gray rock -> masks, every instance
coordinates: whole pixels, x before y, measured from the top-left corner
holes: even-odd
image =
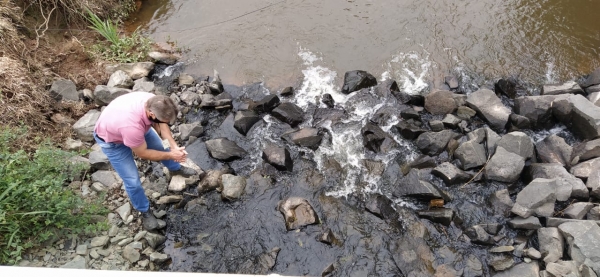
[[[178,78],[178,84],[181,86],[190,86],[195,83],[195,78],[192,76],[188,74],[182,73],[184,74],[180,74]]]
[[[108,236],[112,238],[113,237],[114,237],[118,234],[119,230],[119,227],[116,225],[111,225],[111,227],[108,232]]]
[[[589,194],[591,197],[600,198],[600,163],[594,163],[590,173],[587,179],[586,185],[587,189],[589,189],[590,193]]]
[[[456,128],[461,121],[461,119],[451,114],[447,114],[442,121],[445,127],[450,128]]]
[[[101,237],[97,237],[93,238],[90,244],[90,247],[94,248],[95,247],[103,247],[108,243],[110,239],[109,236],[99,236]]]
[[[589,220],[593,220],[600,221],[600,206],[595,206],[597,207],[591,208],[586,217]]]
[[[180,175],[176,175],[172,177],[170,182],[168,188],[169,191],[178,192],[180,192],[186,189],[188,185],[192,185],[194,183],[198,181],[198,178],[194,176],[190,177],[184,177]]]
[[[105,191],[107,187],[102,184],[98,182],[93,182],[95,183],[92,183],[91,189],[96,192],[101,192]]]
[[[507,151],[501,147],[497,147],[495,153],[489,161],[487,166],[485,168],[485,172],[488,179],[507,183],[514,182],[519,179],[521,173],[524,167],[525,162],[522,156]]]
[[[445,79],[445,82],[451,90],[452,89],[457,89],[459,87],[459,83],[457,78],[453,76],[445,76],[444,81]]]
[[[452,91],[439,90],[431,92],[425,96],[425,104],[424,106],[427,111],[432,114],[437,115],[452,114],[456,110],[458,106],[453,97],[452,97],[454,93],[450,92]]]
[[[319,222],[318,216],[310,204],[307,200],[299,197],[291,197],[284,200],[278,202],[278,210],[282,213],[285,218],[285,222],[287,230],[291,230],[298,229],[304,226],[314,224]]]
[[[474,116],[476,115],[476,111],[466,106],[459,106],[456,113],[457,117],[463,120],[469,120]]]
[[[539,266],[537,262],[534,262],[530,263],[521,263],[516,265],[508,270],[494,274],[493,277],[539,277],[540,273]]]
[[[65,143],[65,148],[68,150],[80,150],[84,148],[84,145],[82,141],[80,140],[74,140],[68,137]]]
[[[466,170],[482,166],[487,162],[486,150],[483,145],[479,143],[475,140],[470,140],[462,143],[454,152],[454,156],[460,160],[463,169]]]
[[[271,114],[276,118],[280,120],[285,123],[289,124],[292,128],[297,126],[299,124],[304,121],[303,110],[299,107],[292,103],[286,102],[281,104],[271,111]]]
[[[475,225],[465,230],[465,234],[470,238],[472,243],[487,245],[491,245],[495,244],[495,242],[493,238],[485,229],[482,225]]]
[[[569,256],[575,261],[581,264],[585,264],[597,273],[600,273],[600,228],[595,222],[584,221],[580,222],[570,222],[561,224],[558,228],[569,246],[567,247]]]
[[[222,170],[209,170],[204,178],[203,177],[197,187],[197,189],[198,193],[203,193],[219,188],[221,185],[221,175],[230,173],[229,170],[225,169],[220,169]]]
[[[263,150],[262,159],[276,168],[281,171],[293,171],[293,162],[290,155],[289,151],[284,147],[280,147],[276,145],[269,145]]]
[[[76,254],[81,255],[86,255],[87,253],[88,247],[89,246],[85,244],[81,244],[76,247]]]
[[[564,214],[567,218],[576,219],[583,219],[586,215],[594,206],[592,203],[586,202],[578,202],[572,204],[564,210]]]
[[[546,266],[546,271],[552,276],[572,276],[574,277],[579,276],[579,271],[578,266],[573,262],[575,261],[558,261],[554,263],[547,263]]]
[[[514,108],[515,113],[528,118],[532,127],[536,129],[543,128],[547,128],[554,124],[552,107],[555,100],[567,99],[570,95],[553,96],[555,95],[546,95],[544,96],[528,96],[516,98]]]
[[[122,247],[131,243],[132,241],[133,243],[133,238],[129,237],[130,238],[126,238],[118,242],[117,245]]]
[[[467,182],[472,176],[464,172],[449,162],[445,162],[433,169],[432,174],[441,178],[442,178],[447,185],[453,185]]]
[[[130,76],[125,72],[121,70],[118,70],[111,74],[111,75],[107,84],[108,87],[122,88],[129,89],[134,85],[134,83]]]
[[[529,136],[522,132],[512,132],[503,136],[497,144],[498,146],[503,148],[507,151],[518,155],[522,157],[526,160],[534,158],[535,153],[534,148],[533,142]]]
[[[152,51],[148,53],[148,56],[154,60],[155,62],[168,65],[172,65],[176,63],[181,58],[179,54],[168,53],[156,51]]]
[[[150,232],[146,232],[148,233],[144,237],[150,247],[154,249],[161,245],[166,241],[166,237],[159,234],[154,233]]]
[[[124,235],[120,234],[122,235],[118,235],[110,239],[110,243],[113,244],[117,244],[122,241],[128,238],[128,236]]]
[[[510,124],[517,129],[531,129],[531,124],[530,120],[526,117],[513,113],[509,116],[509,118]]]
[[[246,156],[247,152],[236,144],[236,143],[225,138],[217,138],[219,139],[214,139],[206,141],[205,143],[208,151],[211,156],[212,157],[218,160],[227,161],[231,161]]]
[[[195,106],[205,101],[202,100],[202,96],[197,94],[197,93],[187,90],[183,92],[182,92],[180,96],[180,100],[186,104],[188,106]],[[215,97],[211,95],[213,98]]]
[[[92,259],[96,259],[100,258],[100,256],[97,252],[96,249],[92,249],[90,252],[90,254],[89,254]]]
[[[77,255],[72,260],[65,264],[59,267],[62,268],[81,269],[87,269],[87,265],[86,260],[84,257]]]
[[[584,88],[588,88],[588,87],[600,84],[600,68],[598,68],[593,71],[593,72],[589,74],[586,78],[581,84],[582,87]]]
[[[94,91],[94,98],[97,104],[103,106],[103,105],[107,105],[115,99],[120,96],[130,93],[131,91],[130,89],[113,87],[110,87],[102,85],[97,85]]]
[[[489,252],[494,253],[505,253],[512,252],[516,249],[515,248],[514,246],[508,246],[504,245],[506,246],[501,246],[495,247],[489,250]]]
[[[254,101],[250,103],[248,109],[255,112],[260,113],[269,113],[274,109],[280,104],[280,99],[277,95],[271,94],[264,97],[260,100],[255,102]]]
[[[562,84],[544,85],[542,88],[541,95],[549,95],[570,94],[583,94],[583,90],[579,85],[579,84],[574,81],[569,81],[567,82]]]
[[[147,232],[148,231],[142,230],[144,231],[141,231],[134,236],[134,241],[139,241],[146,236]],[[156,213],[155,211],[155,215],[156,217]]]
[[[166,254],[158,253],[159,252],[155,252],[150,255],[150,261],[153,262],[157,263],[161,263],[165,262],[171,258]]]
[[[50,89],[50,95],[54,100],[59,101],[63,100],[68,101],[79,101],[79,94],[74,83],[70,80],[64,79],[58,79],[53,82]]]
[[[568,144],[567,144],[563,138],[558,136],[554,134],[547,137],[543,140],[535,144],[538,157],[539,157],[542,163],[559,163],[568,168],[571,164],[571,153],[573,152],[573,148]]]
[[[234,120],[234,128],[240,133],[244,135],[246,135],[250,130],[257,122],[261,120],[261,119],[256,112],[249,110],[244,110],[236,112]]]
[[[534,248],[529,248],[525,250],[525,256],[526,254],[529,258],[537,260],[541,259],[542,255],[539,251]]]
[[[555,179],[549,179],[537,178],[532,181],[517,195],[516,202],[511,211],[515,214],[520,216],[526,218],[532,215],[543,217],[547,217],[552,215],[554,211],[554,204],[556,200],[556,194],[555,194],[557,183]]]
[[[432,131],[434,132],[438,132],[444,130],[444,125],[442,121],[440,120],[431,120],[430,122],[429,120],[429,125]],[[417,136],[426,131],[425,129],[420,129],[419,127],[419,130],[424,130],[418,134],[417,135]],[[402,136],[408,139],[415,139],[413,138],[408,138],[404,136]]]
[[[511,111],[506,107],[503,104],[493,91],[486,89],[481,89],[470,94],[467,99],[467,106],[476,111],[484,119],[489,122],[491,127],[497,130],[502,130],[506,127]]]
[[[116,184],[120,183],[121,181],[120,179],[114,172],[110,171],[103,170],[101,171],[96,171],[96,172],[92,174],[91,178],[93,182],[98,182],[102,184],[107,187],[112,187]]]
[[[506,270],[512,267],[515,263],[513,258],[509,256],[502,256],[497,258],[496,258],[491,261],[490,264],[495,271],[501,271]]]
[[[581,276],[584,277],[598,277],[598,273],[597,275],[589,266],[585,265],[581,265]]]
[[[143,248],[143,243],[140,241],[134,241],[132,242],[128,245],[134,249],[138,250],[142,250]]]
[[[160,204],[164,204],[177,203],[183,200],[183,196],[179,195],[166,195],[168,196],[163,196],[158,199],[156,203],[160,205]]]
[[[573,219],[561,218],[553,217],[550,217],[546,218],[546,226],[549,227],[557,227],[564,223],[571,223],[590,222],[595,223],[599,225],[600,227],[600,221],[584,220]]]
[[[503,214],[507,214],[512,208],[514,204],[514,203],[511,199],[509,193],[507,189],[503,189],[503,190],[496,191],[495,193],[490,196],[489,201],[491,205],[498,213]]]
[[[195,122],[197,123],[183,124],[179,125],[179,129],[180,135],[181,140],[188,140],[191,136],[196,137],[200,137],[200,136],[203,132],[203,128],[200,122]]]
[[[509,221],[508,224],[511,228],[516,229],[536,230],[542,227],[541,223],[537,217],[531,216],[532,217],[525,218],[517,217]]]
[[[146,78],[142,78],[142,79],[135,80],[134,83],[132,90],[133,91],[141,91],[153,93],[155,91],[156,87],[157,86],[153,83],[155,82],[150,81]],[[180,101],[175,101],[175,103],[178,103]]]
[[[600,165],[600,158],[596,158],[583,162],[581,162],[576,165],[575,165],[570,169],[570,173],[574,175],[576,177],[583,179],[588,179],[589,177],[592,173],[594,169]]]
[[[475,255],[471,254],[467,257],[465,264],[464,272],[463,273],[463,277],[472,277],[483,276],[483,267],[481,262]]]
[[[559,163],[550,164],[534,163],[536,164],[531,164],[528,173],[528,178],[532,180],[538,178],[553,179],[557,179],[556,197],[558,201],[567,201],[570,197],[585,198],[589,197],[589,193],[587,188],[583,182],[566,171],[566,169]]]
[[[108,170],[110,167],[110,163],[107,156],[106,156],[102,150],[95,150],[97,151],[92,151],[89,155],[89,160],[92,167],[93,168],[99,170]]]
[[[397,197],[413,197],[426,200],[443,198],[443,196],[439,189],[438,189],[430,183],[421,179],[419,175],[419,170],[415,169],[411,169],[409,173],[401,179],[396,181],[395,187],[391,194]]]
[[[122,257],[131,263],[134,263],[140,260],[140,255],[139,251],[128,245],[129,246],[125,246],[122,253]]]
[[[111,74],[119,70],[125,71],[131,78],[135,80],[148,76],[149,72],[154,69],[154,62],[140,62],[136,63],[125,63],[113,65],[106,66],[106,71]]]
[[[347,94],[366,88],[377,85],[377,81],[375,77],[371,74],[365,71],[361,70],[355,70],[346,72],[344,76],[344,80],[341,92]]]
[[[93,132],[97,121],[101,113],[96,110],[90,110],[80,119],[74,124],[72,128],[80,139],[84,141],[89,142],[93,141]]]
[[[559,232],[558,228],[552,227],[547,228],[541,228],[537,230],[539,245],[541,253],[545,263],[555,262],[563,258],[563,253],[564,243],[562,234]]]
[[[221,194],[221,199],[232,200],[239,199],[244,191],[246,186],[246,180],[244,177],[227,174],[221,175],[223,187]]]
[[[302,128],[299,130],[295,131],[288,134],[290,141],[297,145],[302,147],[306,147],[314,150],[318,148],[321,142],[323,136],[319,134],[318,129],[314,128]]]
[[[437,155],[443,152],[451,139],[460,137],[460,134],[454,132],[450,130],[444,130],[439,132],[426,132],[420,135],[419,136],[416,141],[417,148],[423,153],[429,155]]]
[[[572,106],[571,117],[572,130],[585,139],[594,139],[600,137],[600,108],[592,103],[581,95],[574,95],[568,98]]]
[[[417,213],[419,217],[431,220],[433,222],[442,224],[446,226],[449,226],[452,221],[454,214],[453,210],[448,208],[440,208],[442,209],[424,210],[418,211]]]
[[[420,121],[418,122],[412,119],[407,120],[400,121],[400,122],[394,126],[403,138],[410,140],[412,140],[416,138],[423,133],[427,131],[418,125]],[[429,123],[433,132],[435,132],[443,130],[443,123],[440,121],[431,120]],[[436,122],[439,122],[439,128],[435,126]]]
[[[572,149],[571,162],[573,165],[587,160],[595,158],[600,157],[600,138],[595,140],[587,141],[579,143]]]
[[[365,148],[374,152],[381,153],[388,153],[398,147],[398,145],[391,135],[384,131],[378,126],[372,122],[369,122],[361,129],[361,133],[363,138],[363,144]]]

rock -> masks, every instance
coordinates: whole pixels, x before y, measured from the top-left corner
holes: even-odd
[[[63,79],[58,79],[53,82],[50,89],[50,95],[54,100],[59,101],[63,100],[68,101],[79,101],[80,97],[75,85],[71,80]]]
[[[571,154],[573,151],[572,147],[566,143],[564,139],[554,134],[547,137],[541,141],[536,144],[537,155],[543,163],[559,163],[568,168],[571,164]]]
[[[347,94],[360,90],[364,88],[368,88],[377,85],[377,81],[375,77],[365,71],[359,70],[355,70],[353,71],[349,71],[345,73],[343,86],[341,92]]]
[[[456,110],[458,106],[453,97],[454,93],[450,91],[439,90],[431,92],[425,96],[425,109],[430,113],[436,115],[452,114]]]
[[[419,112],[412,108],[408,108],[401,111],[400,115],[402,118],[407,120],[412,119],[416,121],[418,121],[420,120],[420,116]]]
[[[463,120],[469,120],[476,115],[476,111],[466,106],[459,106],[457,109],[456,113],[457,117]]]
[[[166,237],[159,234],[154,233],[150,232],[146,232],[148,233],[144,237],[150,247],[154,249],[158,249],[156,248],[161,245],[166,241]]]
[[[592,103],[581,95],[574,95],[568,98],[572,106],[571,117],[572,131],[585,139],[594,139],[600,137],[600,108]]]
[[[534,248],[529,248],[525,250],[525,256],[526,254],[529,258],[537,260],[541,259],[541,253],[539,251]]]
[[[600,198],[600,163],[594,163],[590,173],[587,179],[586,186],[589,190],[590,192],[589,194],[591,197]],[[581,194],[582,198],[584,198],[583,197],[587,191],[583,191]]]
[[[587,214],[594,206],[594,204],[587,202],[577,202],[579,203],[574,203],[572,204],[564,210],[564,213],[565,217],[573,219],[584,219],[584,218]]]
[[[83,269],[87,269],[87,266],[85,258],[81,256],[77,255],[72,260],[65,264],[59,267],[62,268]]]
[[[148,76],[149,72],[154,69],[154,63],[150,62],[140,62],[136,63],[125,63],[113,65],[106,66],[106,71],[111,74],[118,70],[122,70],[126,72],[131,78],[135,80]]]
[[[280,93],[281,96],[293,96],[294,92],[294,88],[292,87],[287,87],[283,89]]]
[[[121,182],[121,180],[114,172],[110,171],[103,170],[101,171],[96,171],[96,172],[92,174],[91,178],[93,182],[98,182],[102,184],[107,187],[112,187]]]
[[[179,125],[180,139],[186,141],[184,140],[188,140],[191,136],[196,137],[200,137],[204,130],[200,122],[194,122],[196,123],[184,124]]]
[[[412,140],[416,138],[423,133],[427,131],[427,130],[420,127],[414,124],[411,120],[405,120],[400,122],[394,126],[398,131],[403,138],[410,140]],[[435,129],[432,125],[432,130],[437,131],[435,130],[439,131],[443,130],[443,123],[439,121],[441,125],[441,129]],[[430,121],[431,125],[432,121]]]
[[[392,192],[393,195],[397,197],[402,197],[406,196],[413,197],[421,199],[429,200],[434,199],[444,198],[441,192],[434,186],[430,183],[426,181],[421,180],[417,169],[411,169],[409,173],[405,176],[396,182],[395,187]]]
[[[125,72],[121,70],[118,70],[111,74],[111,75],[107,84],[107,87],[117,88],[121,88],[130,89],[134,84],[134,83],[130,76]]]
[[[155,82],[150,81],[149,82],[147,78],[144,78],[136,80],[135,79],[134,84],[132,90],[133,91],[141,91],[153,93],[155,91],[156,87],[157,86],[153,83]],[[175,103],[178,103],[180,101],[175,101]]]
[[[495,90],[497,93],[501,93],[507,96],[512,99],[514,99],[517,93],[516,89],[517,85],[516,80],[513,78],[509,78],[505,79],[499,79],[495,84]]]
[[[284,147],[280,147],[276,145],[269,145],[263,150],[262,159],[276,168],[281,171],[293,171],[293,162],[290,155],[289,151]]]
[[[236,143],[225,138],[218,138],[216,139],[209,140],[205,142],[208,151],[211,156],[212,157],[218,160],[226,161],[230,161],[244,157],[248,153],[236,144]]]
[[[546,227],[557,227],[564,223],[574,223],[589,222],[593,222],[599,225],[600,227],[600,222],[598,221],[584,220],[571,219],[563,218],[551,217],[547,217],[546,220]]]
[[[312,207],[309,202],[305,199],[297,197],[291,197],[278,202],[278,210],[284,215],[287,231],[291,230],[298,229],[304,226],[312,224],[318,223],[319,220],[317,215]]]
[[[568,244],[567,250],[569,255],[572,259],[580,264],[584,264],[589,267],[597,273],[600,273],[600,228],[596,223],[587,221],[583,221],[579,222],[570,222],[561,224],[558,228]]]
[[[574,81],[569,81],[567,82],[562,84],[554,85],[543,85],[541,93],[541,95],[549,95],[570,94],[583,94],[583,89]]]
[[[450,130],[444,130],[439,132],[426,132],[422,134],[417,138],[416,143],[417,146],[422,153],[432,156],[433,155],[437,155],[443,152],[451,139],[460,137],[460,135]]]
[[[81,244],[77,246],[75,251],[76,253],[76,254],[85,256],[86,254],[87,256],[88,245],[84,244]]]
[[[198,178],[195,176],[188,177],[184,177],[180,175],[176,175],[172,177],[170,182],[168,188],[169,191],[178,192],[180,192],[186,189],[188,185],[191,185],[198,181]]]
[[[574,176],[584,180],[589,178],[591,174],[593,174],[595,168],[597,168],[600,163],[600,158],[595,158],[593,159],[579,163],[575,165],[570,169],[570,173],[574,175]]]
[[[132,247],[128,245],[129,246],[125,246],[122,253],[122,257],[131,263],[134,263],[140,260],[140,254],[137,250]]]
[[[505,182],[509,183],[514,182],[519,179],[521,173],[524,167],[525,163],[524,159],[520,156],[516,154],[507,151],[501,147],[497,147],[495,154],[491,158],[485,168],[485,173],[488,179],[497,181],[501,182]]]
[[[68,137],[65,143],[65,149],[73,151],[74,150],[76,151],[84,148],[84,145],[82,141],[80,140],[74,140]]]
[[[482,264],[476,256],[472,254],[470,254],[466,259],[463,277],[472,277],[483,276],[483,271]]]
[[[508,256],[501,256],[501,257],[494,259],[490,262],[490,264],[495,271],[501,271],[506,270],[512,267],[515,263],[513,258]]]
[[[166,195],[168,196],[163,196],[158,199],[156,203],[159,205],[164,204],[177,203],[183,200],[183,196],[179,195]]]
[[[410,163],[409,166],[412,170],[412,168],[421,169],[428,168],[432,168],[436,166],[436,161],[431,157],[427,155],[421,155]]]
[[[442,121],[445,127],[450,128],[456,128],[461,121],[461,119],[451,114],[447,114]]]
[[[572,261],[559,261],[555,263],[550,263],[546,264],[546,271],[552,276],[575,276],[579,275],[579,270],[577,265]]]
[[[514,246],[498,246],[500,247],[495,247],[489,250],[492,253],[503,253],[512,252],[516,249],[515,248]]]
[[[567,99],[570,96],[566,95],[557,96],[551,95],[544,96],[531,96],[519,97],[515,99],[515,104],[514,109],[515,113],[528,118],[532,127],[536,129],[539,129],[551,127],[554,123],[552,107],[555,100]]]
[[[170,258],[167,254],[157,253],[159,252],[155,252],[150,255],[150,261],[152,262],[159,263],[163,263],[170,259]]]
[[[445,82],[451,90],[452,89],[457,89],[459,87],[459,83],[456,77],[452,76],[445,76],[444,81],[445,79]]]
[[[180,74],[178,78],[178,82],[179,86],[190,86],[194,84],[195,80],[196,79],[192,76],[188,74]]]
[[[258,113],[269,113],[273,111],[276,107],[280,105],[280,100],[278,96],[276,95],[271,94],[264,97],[259,101],[255,102],[251,102],[249,106],[249,109]]]
[[[521,263],[516,265],[509,269],[502,272],[497,273],[492,277],[539,277],[540,273],[539,266],[537,262],[533,262],[531,263]]]
[[[467,182],[472,176],[464,172],[449,162],[445,162],[433,169],[432,174],[438,177],[442,178],[447,185],[453,185]]]
[[[203,193],[219,188],[221,184],[221,177],[222,175],[230,173],[228,169],[224,169],[220,170],[209,170],[204,178],[203,177],[197,187],[198,194],[199,193]]]
[[[94,140],[93,135],[94,128],[97,121],[100,115],[100,112],[96,110],[90,110],[80,119],[74,124],[72,128],[80,139],[87,142],[90,142]]]
[[[542,227],[541,223],[537,217],[531,216],[532,217],[525,218],[517,217],[509,221],[508,224],[511,228],[516,229],[536,230]]]
[[[591,73],[587,76],[585,80],[581,83],[581,87],[585,88],[589,88],[588,87],[600,84],[600,68],[597,68]]]
[[[369,197],[365,204],[365,209],[369,212],[378,217],[382,219],[398,219],[398,213],[394,209],[392,200],[383,195],[377,194],[375,196]]]
[[[565,201],[572,197],[581,198],[585,198],[589,197],[588,189],[586,188],[584,183],[579,179],[568,173],[564,167],[560,164],[545,164],[537,163],[535,164],[531,164],[528,171],[528,179],[542,178],[551,179],[557,179],[559,185],[557,186],[556,193],[556,197],[558,201]]]
[[[107,156],[106,156],[102,150],[95,150],[97,151],[92,151],[89,155],[89,160],[92,167],[93,168],[99,170],[106,170],[110,169],[110,163]]]
[[[534,146],[532,141],[530,137],[524,133],[516,131],[518,132],[512,132],[505,135],[497,142],[497,146],[503,148],[507,151],[521,156],[524,160],[535,159],[535,155]]]
[[[549,227],[551,228],[541,228],[537,230],[537,232],[540,250],[545,263],[550,263],[555,262],[562,259],[563,255],[564,243],[562,235],[557,228]]]
[[[396,149],[398,145],[396,141],[387,133],[383,131],[380,127],[370,122],[369,122],[361,129],[361,133],[363,138],[363,145],[368,149],[374,152],[379,153],[388,153],[392,150]]]
[[[318,236],[318,241],[319,241],[328,245],[331,245],[336,240],[334,235],[330,228],[326,230]]]
[[[491,245],[495,244],[495,242],[493,238],[485,229],[482,225],[475,225],[465,230],[465,234],[470,238],[472,243],[480,244],[485,245]]]
[[[452,209],[444,208],[440,209],[428,210],[422,210],[417,212],[418,216],[422,218],[428,219],[434,222],[442,224],[446,226],[449,226],[454,216],[454,213]]]
[[[101,106],[107,105],[115,99],[120,96],[127,94],[131,92],[131,90],[126,88],[111,87],[102,85],[96,85],[94,92],[94,98],[97,104]]]
[[[438,132],[444,130],[444,125],[442,121],[440,120],[432,120],[428,122],[432,132]],[[417,136],[426,131],[427,130],[423,130],[423,131],[415,135]],[[406,138],[409,139],[414,139],[412,138]]]
[[[572,149],[571,159],[570,162],[574,165],[581,162],[595,158],[600,157],[600,139],[582,142],[574,146]]]
[[[182,57],[178,54],[161,52],[157,51],[150,51],[152,52],[148,52],[148,56],[153,59],[156,63],[159,63],[168,65],[172,65],[176,63]]]
[[[467,106],[474,110],[484,119],[488,122],[493,129],[502,130],[506,127],[511,110],[504,106],[500,99],[495,95],[493,91],[486,89],[481,89],[468,95],[467,102]]]
[[[188,106],[192,107],[197,105],[201,103],[206,104],[203,98],[204,96],[205,95],[201,96],[194,92],[187,90],[183,92],[182,92],[180,96],[180,100],[186,104]],[[211,95],[210,98],[211,96],[214,100],[214,96]]]
[[[479,167],[484,165],[487,161],[486,150],[483,145],[479,143],[475,140],[470,140],[461,144],[454,152],[454,156],[459,159],[461,163],[462,169],[466,170]]]
[[[505,214],[511,210],[514,204],[510,197],[509,193],[507,189],[503,189],[503,190],[496,191],[495,193],[490,196],[489,201],[491,205],[497,212],[501,214]]]
[[[297,126],[299,124],[304,120],[303,111],[300,107],[292,103],[286,102],[281,104],[271,111],[271,114],[276,118],[285,123],[289,124],[292,128]]]
[[[290,141],[299,146],[309,148],[315,150],[319,147],[323,136],[319,134],[319,130],[315,128],[301,128],[301,129],[287,134]]]
[[[237,112],[236,112],[234,120],[234,127],[239,133],[246,136],[249,131],[257,122],[261,120],[261,119],[256,112],[248,110],[242,110]]]
[[[221,194],[221,198],[231,201],[240,198],[245,189],[246,185],[246,178],[229,174],[225,174],[221,176],[222,180],[223,188]]]
[[[329,274],[333,273],[334,269],[335,271],[334,264],[332,263],[330,264],[322,271],[321,276],[324,277],[329,275]]]
[[[557,183],[556,179],[549,179],[537,178],[531,182],[517,195],[516,202],[511,211],[515,214],[525,218],[534,215],[541,217],[546,217],[551,216],[554,212],[554,204],[556,200],[556,194],[555,194]]]
[[[593,220],[600,221],[600,206],[595,206],[597,207],[591,208],[586,217],[589,220]]]
[[[90,246],[91,248],[98,247],[103,247],[108,243],[110,239],[109,236],[99,236],[101,237],[96,237],[91,240]]]
[[[124,222],[127,218],[128,218],[131,213],[131,204],[128,202],[125,203],[125,204],[115,210],[115,213],[116,211]]]
[[[323,99],[322,97],[321,102],[325,104],[326,106],[330,108],[334,108],[335,104],[335,102],[331,94],[327,93],[325,94],[323,94]]]

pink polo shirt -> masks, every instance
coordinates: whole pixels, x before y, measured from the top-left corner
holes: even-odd
[[[132,92],[118,97],[109,103],[109,104],[102,112],[95,126],[95,133],[106,142],[121,143],[131,148],[137,147],[143,144],[145,140],[145,134],[150,128],[152,123],[147,117],[145,111],[145,104],[147,100],[156,95],[146,92]]]

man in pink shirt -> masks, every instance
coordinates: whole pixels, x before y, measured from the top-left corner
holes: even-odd
[[[94,138],[108,158],[112,166],[123,180],[125,189],[134,208],[142,213],[144,230],[153,230],[158,227],[158,223],[150,209],[150,203],[145,195],[134,159],[134,152],[139,158],[155,161],[160,161],[175,175],[182,175],[187,177],[197,174],[196,170],[180,165],[187,159],[187,153],[183,147],[179,147],[172,136],[169,125],[175,123],[177,112],[177,108],[173,100],[168,97],[144,92],[132,92],[116,98],[104,109],[95,126],[94,133]],[[170,148],[165,149],[158,134],[169,142]]]

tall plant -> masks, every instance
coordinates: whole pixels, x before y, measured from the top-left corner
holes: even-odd
[[[120,39],[119,38],[117,26],[114,22],[110,20],[102,21],[97,15],[93,13],[88,9],[87,12],[88,16],[87,18],[91,25],[90,28],[96,31],[100,34],[106,39],[114,45],[118,44]]]

